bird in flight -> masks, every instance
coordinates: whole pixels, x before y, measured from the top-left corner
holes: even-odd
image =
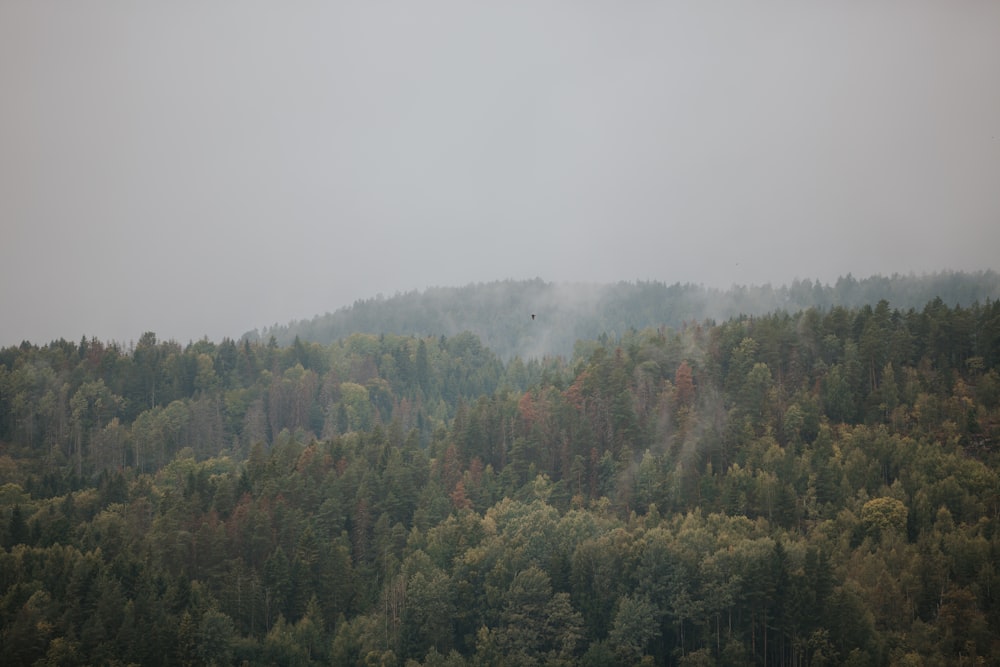
[[[531,319],[534,320],[535,320],[536,315],[533,312],[531,315]]]

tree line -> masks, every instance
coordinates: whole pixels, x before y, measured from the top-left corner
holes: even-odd
[[[849,274],[829,285],[806,278],[787,285],[738,285],[725,290],[688,283],[667,284],[654,281],[622,282],[611,284],[550,283],[539,279],[471,284],[463,287],[443,287],[360,300],[348,307],[309,319],[248,332],[243,338],[262,342],[273,336],[280,345],[291,345],[296,337],[325,345],[358,332],[406,335],[453,335],[470,330],[503,360],[553,355],[572,356],[575,342],[610,335],[616,339],[631,329],[664,326],[679,328],[686,322],[710,319],[722,321],[743,315],[762,315],[779,310],[794,312],[814,308],[825,311],[835,307],[854,309],[886,300],[897,309],[920,308],[936,297],[949,306],[1000,299],[1000,275],[993,270],[973,273],[948,272],[920,275],[874,276],[858,279]]]
[[[936,298],[919,309],[895,310],[885,301],[856,308],[834,307],[640,329],[577,342],[572,357],[503,361],[470,332],[447,337],[354,334],[329,344],[202,340],[183,347],[148,334],[128,349],[91,339],[0,349],[0,650],[14,664],[106,664],[663,665],[996,664],[1000,649],[998,432],[1000,424],[1000,301],[953,307]]]

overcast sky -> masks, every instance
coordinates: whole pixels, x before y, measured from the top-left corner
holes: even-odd
[[[1000,268],[1000,3],[995,0],[791,1],[406,1],[172,2],[2,0],[0,18],[0,345],[90,336],[128,343],[149,330],[179,341],[239,336],[249,329],[320,314],[376,295],[510,278],[597,282],[640,279],[719,286],[881,274]]]

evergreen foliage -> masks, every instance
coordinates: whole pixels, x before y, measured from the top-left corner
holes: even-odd
[[[727,290],[692,284],[648,282],[604,284],[547,283],[540,279],[472,284],[456,288],[441,287],[356,301],[352,306],[306,320],[292,322],[246,333],[244,339],[263,342],[273,336],[280,345],[292,345],[296,339],[328,344],[357,333],[433,336],[472,332],[503,360],[554,355],[571,356],[578,341],[620,336],[630,331],[662,326],[679,328],[686,322],[710,320],[722,321],[743,315],[762,315],[780,310],[795,312],[812,308],[824,312],[837,307],[855,309],[885,300],[893,309],[918,309],[936,297],[949,306],[1000,299],[1000,274],[990,270],[977,273],[947,272],[925,275],[875,276],[858,280],[849,274],[830,285],[804,278],[783,286],[734,286]]]
[[[904,311],[884,301],[637,329],[578,342],[575,356],[502,360],[473,333],[420,336],[354,333],[330,342],[199,341],[184,347],[148,334],[130,348],[91,339],[0,349],[0,650],[7,664],[281,664],[490,665],[651,664],[999,664],[1000,646],[1000,301],[954,305],[932,299]]]

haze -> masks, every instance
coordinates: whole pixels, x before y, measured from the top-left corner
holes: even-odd
[[[998,268],[1000,239],[1000,3],[993,0],[845,2],[235,2],[42,2],[6,0],[0,8],[0,345],[90,336],[127,342],[149,330],[180,341],[238,336],[249,329],[330,311],[376,294],[511,278],[596,282],[642,279],[719,286],[881,274]]]

